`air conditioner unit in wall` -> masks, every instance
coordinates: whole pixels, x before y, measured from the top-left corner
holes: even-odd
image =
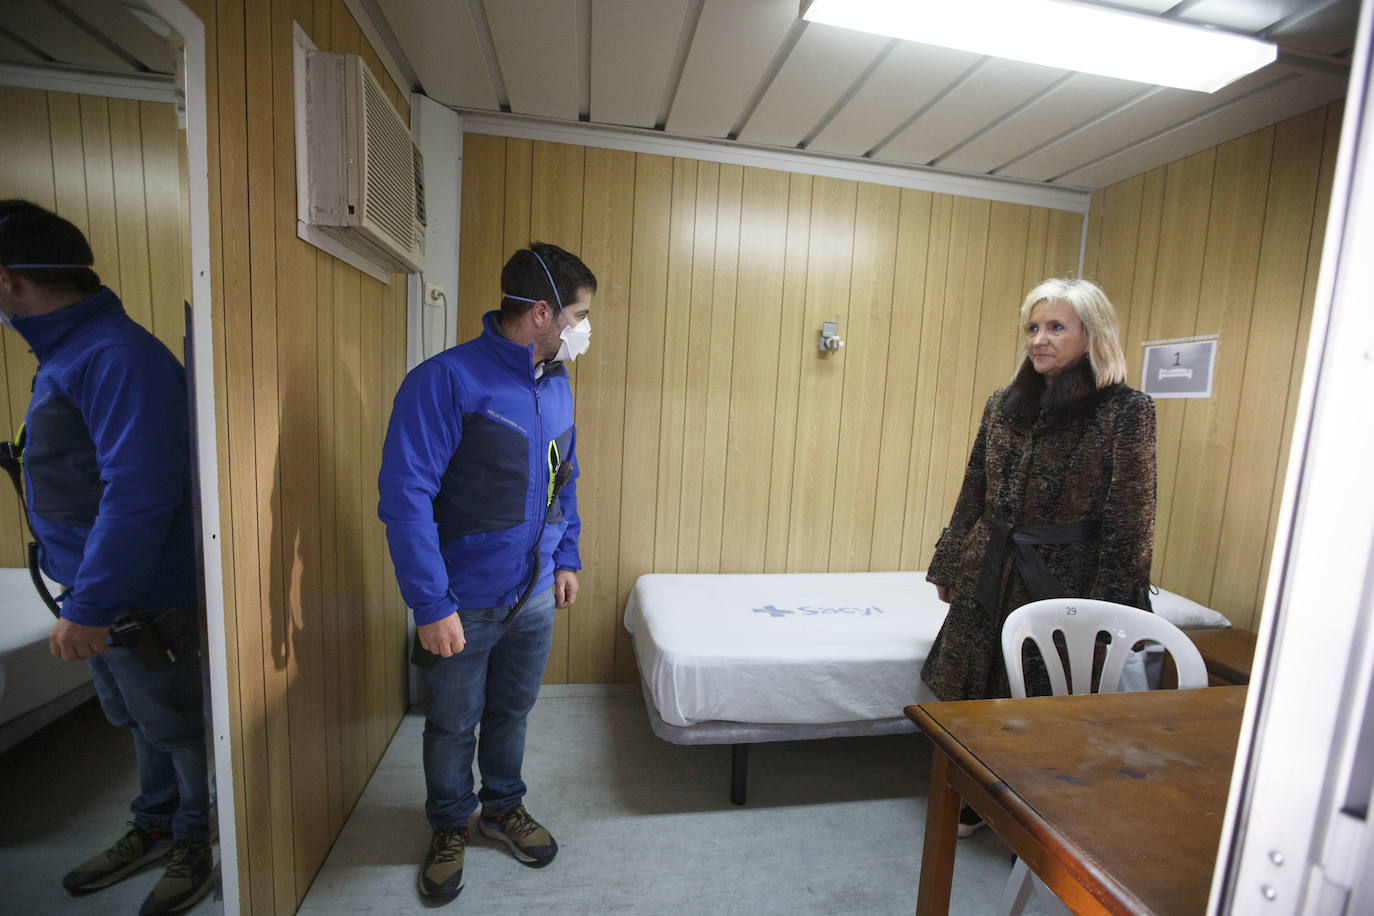
[[[309,50],[306,61],[305,104],[308,171],[306,221],[357,253],[394,271],[410,273],[423,271],[426,228],[422,156],[409,130],[360,56]]]

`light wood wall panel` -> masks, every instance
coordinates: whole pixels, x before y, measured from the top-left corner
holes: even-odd
[[[579,438],[582,588],[577,604],[557,631],[546,682],[632,681],[637,673],[621,619],[625,600],[637,576],[651,572],[853,571],[924,568],[955,497],[984,400],[1013,373],[1018,303],[1029,283],[1076,269],[1083,229],[1082,215],[733,165],[469,134],[465,140],[458,341],[478,334],[480,313],[499,304],[499,270],[509,254],[536,238],[579,252],[601,281],[593,306],[594,342],[574,370]],[[821,323],[838,316],[847,347],[831,356],[816,349]]]
[[[54,210],[86,233],[96,256],[94,268],[103,282],[120,295],[130,316],[154,333],[179,359],[183,358],[183,259],[190,246],[180,227],[180,134],[173,105],[0,86],[0,198],[22,198]],[[12,437],[23,417],[36,364],[25,343],[14,331],[0,332],[0,436]],[[26,562],[23,545],[30,539],[13,490],[0,494],[0,567],[23,567]]]
[[[770,482],[774,445],[773,422],[778,390],[778,345],[782,330],[781,312],[786,248],[788,181],[785,173],[751,168],[744,170],[743,201],[740,225],[741,255],[739,260],[733,340],[746,341],[757,336],[759,347],[735,346],[731,375],[724,505],[730,507],[730,522],[722,527],[720,572],[732,573],[763,569],[765,558]]]
[[[632,254],[635,157],[627,152],[587,149],[586,157],[585,225],[582,251],[603,266],[598,281],[608,298],[628,288],[632,269]],[[600,596],[614,594],[615,571],[590,569],[579,578],[580,594],[589,600],[576,613],[581,616],[587,608],[600,609],[601,615],[567,631],[569,649],[565,677],[585,681],[591,672],[605,670],[614,664],[617,622],[608,611],[612,604]],[[598,346],[576,362],[576,384],[610,392],[613,396],[583,404],[584,416],[596,413],[595,425],[609,424],[625,410],[626,326],[623,322],[602,323],[599,314],[592,314]],[[579,501],[583,506],[596,506],[597,517],[619,519],[621,449],[604,440],[577,443],[579,467],[606,469],[605,473],[586,474],[577,481]],[[580,550],[600,555],[612,553],[619,537],[619,526],[607,525],[583,533]],[[495,262],[502,263],[499,251]],[[600,304],[593,302],[594,313]]]
[[[1119,306],[1131,384],[1140,385],[1142,341],[1210,334],[1220,334],[1212,398],[1158,400],[1159,497],[1152,579],[1159,585],[1221,610],[1237,625],[1254,627],[1262,599],[1305,351],[1339,129],[1340,103],[1284,121],[1095,193],[1090,216],[1085,273],[1099,282]]]
[[[404,118],[409,110],[341,0],[191,0],[190,5],[206,25],[211,257],[218,441],[233,770],[236,806],[240,896],[246,913],[294,913],[406,710],[405,615],[375,509],[380,449],[391,401],[404,371],[405,281],[400,274],[384,285],[296,238],[291,24],[299,23],[319,49],[361,54]]]
[[[1294,354],[1300,356],[1305,353],[1309,334],[1322,254],[1322,245],[1331,197],[1343,108],[1332,104],[1326,111],[1326,126],[1313,220],[1313,244],[1309,245],[1303,289],[1303,302],[1298,319]],[[1288,457],[1291,452],[1303,370],[1303,358],[1291,360],[1289,389],[1284,416],[1283,434],[1280,438],[1279,471],[1275,476],[1271,498],[1269,524],[1261,570],[1269,570],[1283,493]]]

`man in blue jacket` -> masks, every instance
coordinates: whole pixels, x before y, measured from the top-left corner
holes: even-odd
[[[422,363],[406,376],[394,401],[379,474],[380,510],[401,591],[417,625],[416,660],[429,693],[423,754],[427,793],[426,812],[434,834],[419,878],[422,895],[436,902],[451,900],[461,891],[469,819],[481,804],[478,829],[505,844],[519,861],[534,868],[549,864],[558,850],[554,838],[524,810],[521,773],[527,717],[536,700],[551,642],[555,608],[571,607],[577,595],[579,521],[575,499],[576,442],[571,391],[563,364],[586,351],[590,335],[589,309],[597,279],[579,258],[554,245],[535,243],[511,256],[501,274],[502,308],[483,315],[484,333]],[[473,752],[482,778],[480,791],[474,795]]]
[[[167,859],[170,863],[142,906],[141,914],[174,912],[190,906],[209,888],[212,871],[199,644],[198,599],[190,498],[188,408],[184,371],[167,347],[127,316],[118,298],[89,267],[95,262],[86,239],[73,224],[24,200],[0,200],[0,319],[26,339],[39,363],[20,441],[25,508],[43,573],[65,587],[49,642],[52,654],[66,660],[85,659],[107,719],[133,732],[141,793],[132,804],[132,828],[115,845],[64,876],[66,890],[79,895],[108,886],[151,862]]]

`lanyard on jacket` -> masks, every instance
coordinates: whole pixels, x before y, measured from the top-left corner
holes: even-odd
[[[0,442],[0,465],[8,474],[18,496],[22,513],[32,533],[32,524],[29,520],[22,482],[23,458],[26,436],[26,423],[21,423],[13,442]],[[38,545],[36,541],[28,541],[26,552],[27,564],[31,580],[40,598],[54,617],[60,618],[60,607],[49,591],[41,575],[38,559]]]

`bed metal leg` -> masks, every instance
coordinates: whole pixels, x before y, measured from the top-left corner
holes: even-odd
[[[732,761],[730,799],[733,804],[740,806],[744,805],[746,801],[748,758],[749,745],[744,743],[737,743],[732,746]]]

